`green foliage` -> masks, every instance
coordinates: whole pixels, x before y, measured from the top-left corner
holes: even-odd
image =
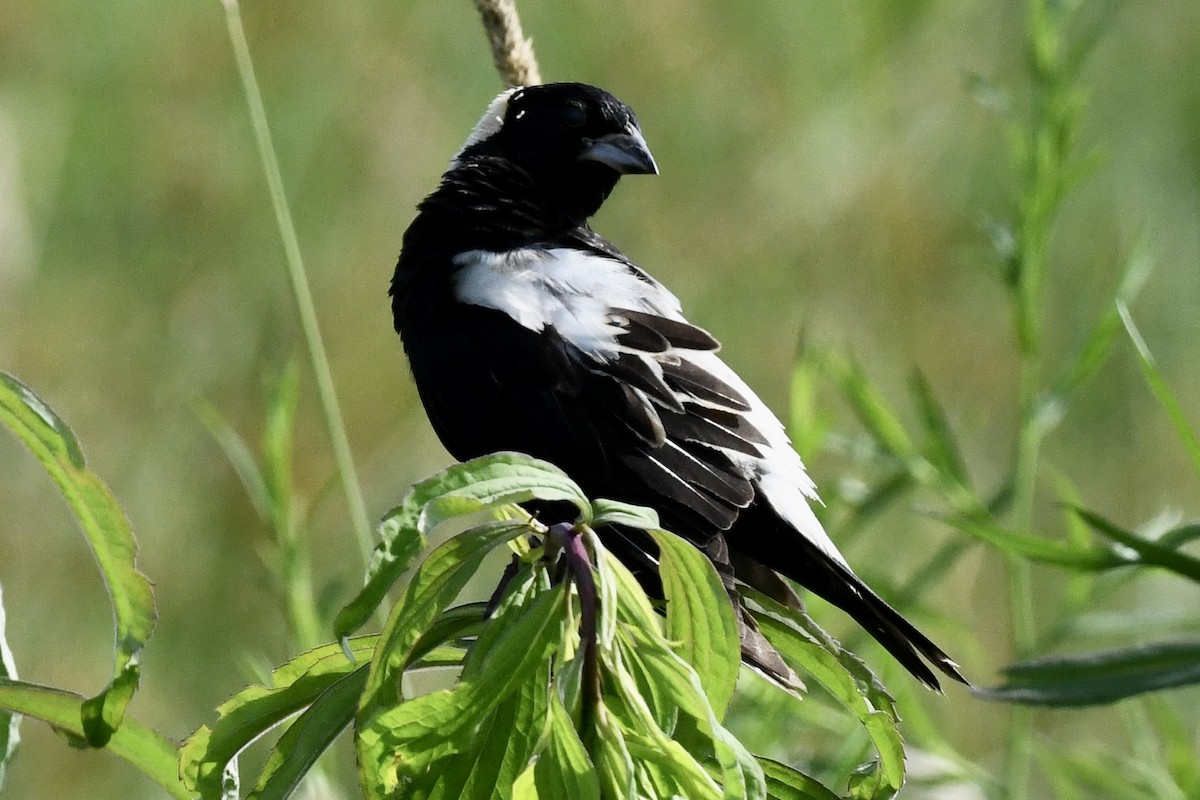
[[[125,708],[138,685],[140,652],[154,628],[154,607],[150,583],[136,568],[136,546],[129,521],[106,485],[88,469],[80,446],[70,428],[41,398],[14,377],[0,371],[0,421],[21,440],[45,468],[73,512],[95,556],[111,598],[116,623],[113,677],[106,689],[82,705],[82,727],[90,746],[103,746],[122,721]]]
[[[833,796],[815,780],[781,764],[757,758],[720,722],[737,682],[741,651],[737,622],[725,588],[709,560],[691,545],[659,528],[654,511],[603,499],[592,503],[568,477],[551,465],[514,453],[502,453],[455,466],[415,486],[384,520],[365,588],[339,616],[339,641],[310,649],[274,670],[267,685],[248,687],[219,706],[215,724],[198,728],[178,749],[132,719],[121,719],[101,741],[86,740],[125,759],[176,797],[226,800],[240,796],[239,754],[269,731],[279,732],[247,798],[281,800],[292,795],[344,728],[353,725],[361,787],[366,798],[687,798],[782,800]],[[867,670],[801,613],[755,596],[761,630],[795,668],[807,670],[857,716],[881,754],[850,777],[850,798],[893,798],[904,780],[903,748],[891,699]],[[76,453],[72,459],[45,458],[68,498],[78,498],[80,485],[97,486],[65,424],[25,386],[7,378],[4,421],[39,453]],[[15,713],[42,719],[73,738],[85,740],[88,703],[68,693],[17,681],[0,624],[0,708],[5,710],[4,766],[15,743]],[[291,524],[276,517],[291,496],[286,474],[287,435],[268,425],[265,475],[229,427],[210,422],[278,530]],[[645,528],[658,544],[665,608],[661,615],[632,574],[607,551],[595,529],[614,524]],[[452,536],[421,559],[378,635],[349,639],[345,621],[371,616],[370,599],[384,593],[425,547],[428,535],[442,523],[485,513],[497,517]],[[451,605],[489,552],[510,545],[516,561],[489,615],[479,604]],[[404,673],[432,666],[462,668],[455,686],[411,698],[402,691]],[[573,525],[544,526],[516,504],[533,500],[570,500],[579,512]],[[99,512],[125,520],[108,493]],[[276,404],[287,426],[294,400]],[[88,512],[85,529],[98,512],[82,500],[71,501]]]

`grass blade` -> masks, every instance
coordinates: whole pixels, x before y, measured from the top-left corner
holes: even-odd
[[[301,326],[307,343],[324,418],[355,533],[364,561],[370,557],[372,547],[371,528],[348,441],[345,424],[338,400],[313,301],[269,128],[264,104],[258,86],[237,0],[224,0],[229,32],[249,110],[257,143],[285,253],[285,264]]]
[[[1125,303],[1121,302],[1118,306],[1118,311],[1127,333],[1137,352],[1140,367],[1152,392],[1168,415],[1181,441],[1187,451],[1196,473],[1200,477],[1200,438],[1187,420],[1179,403],[1164,380],[1146,343],[1133,320]]]

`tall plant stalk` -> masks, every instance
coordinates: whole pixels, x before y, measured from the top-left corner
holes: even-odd
[[[1051,422],[1044,381],[1044,315],[1045,289],[1054,221],[1062,200],[1072,182],[1071,163],[1079,110],[1083,107],[1082,94],[1072,88],[1063,45],[1063,25],[1076,4],[1065,4],[1051,0],[1028,0],[1026,27],[1031,89],[1028,128],[1014,138],[1016,159],[1022,180],[1015,223],[1015,246],[1006,272],[1013,302],[1014,330],[1020,355],[1019,426],[1015,452],[1013,526],[1018,531],[1033,531],[1042,442]],[[1012,645],[1016,660],[1031,656],[1037,641],[1029,561],[1011,552],[1006,559]],[[1008,800],[1024,800],[1027,796],[1030,758],[1031,718],[1028,709],[1013,708],[1006,743],[1004,779]]]
[[[324,419],[352,524],[364,561],[368,562],[373,545],[371,527],[352,456],[344,420],[337,397],[330,368],[283,183],[240,14],[237,0],[224,0],[229,31],[252,122],[255,135],[285,253],[285,263],[293,297],[310,357]]]

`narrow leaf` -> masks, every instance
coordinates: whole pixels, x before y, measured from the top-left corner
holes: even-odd
[[[1196,583],[1200,583],[1200,560],[1158,543],[1149,541],[1123,529],[1097,514],[1083,509],[1076,509],[1076,513],[1096,531],[1136,552],[1144,563],[1165,568],[1187,578]]]
[[[959,486],[966,487],[970,486],[970,479],[953,431],[944,408],[938,401],[924,374],[918,371],[913,374],[911,382],[926,431],[927,439],[925,450],[926,457],[944,476],[943,480],[948,479]]]
[[[992,545],[1003,552],[1015,554],[1031,560],[1086,572],[1104,571],[1136,563],[1133,559],[1125,557],[1109,548],[1097,545],[1089,547],[1061,540],[1005,529],[981,519],[953,517],[946,521],[959,530]]]
[[[398,699],[398,681],[400,672],[413,662],[416,647],[434,622],[456,597],[477,569],[483,558],[493,548],[529,530],[524,522],[500,521],[481,526],[449,539],[428,555],[408,584],[389,616],[372,659],[371,675],[360,705],[360,710],[372,706],[389,706]]]
[[[274,670],[269,686],[250,686],[228,699],[217,708],[219,719],[211,728],[203,726],[186,739],[179,752],[179,773],[187,786],[209,796],[219,793],[225,769],[244,748],[265,732],[310,704],[333,684],[356,670],[365,673],[366,667],[347,660],[341,646],[335,643],[316,648],[300,655]],[[371,636],[349,640],[350,652],[360,664],[372,653],[378,637]]]
[[[1008,682],[999,687],[975,690],[978,695],[987,699],[1013,703],[1049,706],[1082,706],[1112,703],[1138,694],[1200,683],[1200,641],[1153,644],[1091,653],[1040,658],[1011,665],[1004,670]]]
[[[590,514],[590,504],[577,485],[553,465],[516,453],[496,453],[454,466],[412,487],[400,505],[388,513],[378,528],[380,539],[371,558],[363,589],[337,616],[334,626],[337,637],[348,635],[366,622],[391,588],[425,546],[425,534],[440,522],[448,518],[535,499],[573,502],[584,516]]]
[[[338,679],[325,689],[305,711],[290,724],[269,755],[256,785],[246,800],[286,800],[296,789],[320,756],[353,719],[359,696],[366,682],[367,670],[365,666]]]
[[[1175,428],[1177,434],[1188,453],[1194,469],[1200,476],[1200,437],[1188,421],[1180,405],[1161,374],[1147,345],[1130,314],[1124,302],[1118,304],[1118,310],[1127,333],[1135,347],[1143,374],[1151,390],[1167,414]]]
[[[173,745],[162,736],[132,719],[126,719],[108,740],[104,747],[127,762],[161,787],[171,796],[180,800],[192,800],[194,796],[179,778],[177,753]],[[80,743],[85,741],[85,732],[81,721],[84,698],[73,693],[27,683],[0,678],[0,708],[42,720]]]
[[[106,689],[82,705],[82,724],[90,746],[103,746],[122,721],[126,705],[136,689],[139,675],[139,654],[154,629],[155,613],[150,583],[136,568],[136,546],[130,523],[106,484],[87,468],[81,448],[70,428],[39,396],[12,376],[0,371],[0,420],[24,443],[45,468],[72,509],[95,556],[111,598],[116,622],[113,677]]]

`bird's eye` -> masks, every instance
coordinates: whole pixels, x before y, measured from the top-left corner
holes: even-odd
[[[586,109],[582,103],[578,101],[572,101],[563,109],[562,118],[565,124],[569,127],[576,128],[581,127],[586,123],[588,115]]]

